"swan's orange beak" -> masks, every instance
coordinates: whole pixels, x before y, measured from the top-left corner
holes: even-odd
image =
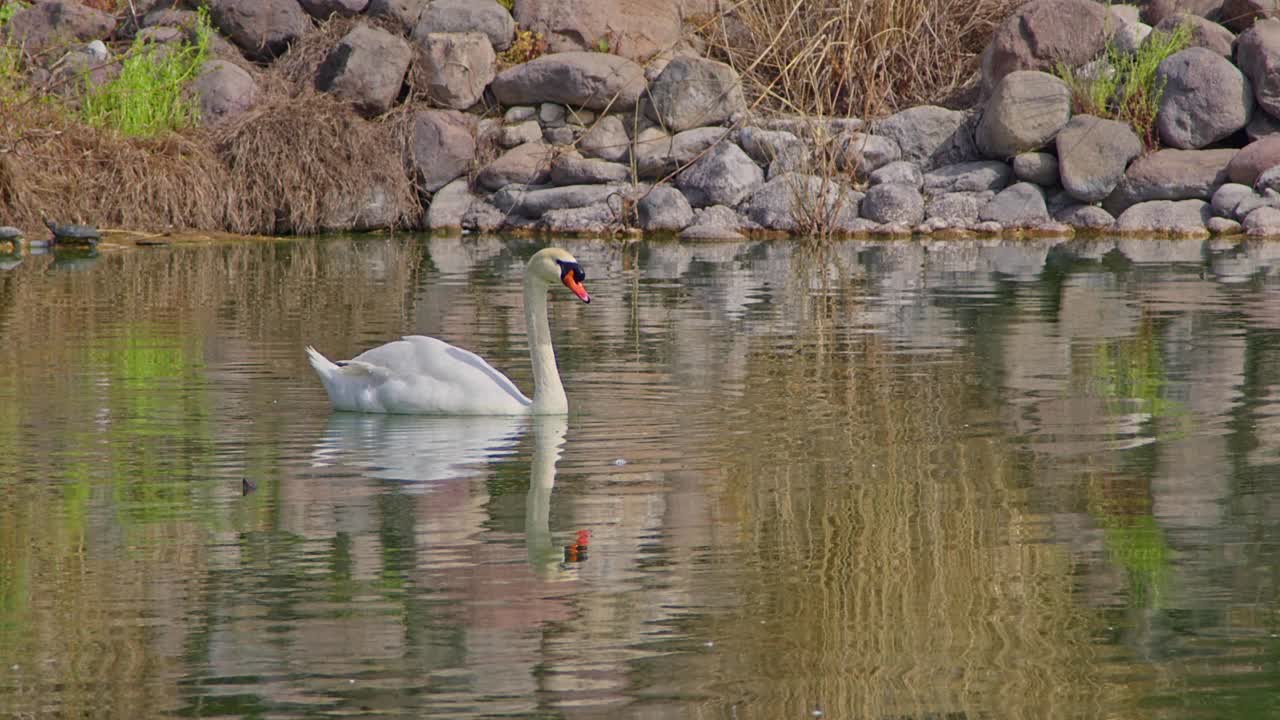
[[[562,277],[563,284],[585,303],[590,303],[591,299],[589,294],[581,282],[585,275],[581,270],[575,267],[566,267]]]

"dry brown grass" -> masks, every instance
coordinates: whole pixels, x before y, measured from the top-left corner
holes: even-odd
[[[915,104],[945,102],[971,80],[978,67],[978,57],[996,26],[1025,0],[795,0],[737,0],[728,14],[696,25],[712,52],[741,71],[747,92],[768,107],[789,112],[864,117],[886,113]]]
[[[225,228],[242,233],[312,233],[323,230],[343,198],[364,198],[372,187],[384,190],[398,210],[398,225],[416,223],[422,210],[402,162],[403,137],[397,122],[366,122],[347,105],[326,95],[310,93],[294,97],[274,96],[214,131],[214,144],[236,186]]]

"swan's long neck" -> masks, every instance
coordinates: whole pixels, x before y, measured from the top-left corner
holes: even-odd
[[[536,414],[562,414],[568,411],[567,398],[559,374],[550,333],[547,314],[547,288],[530,276],[526,276],[524,286],[524,304],[534,384],[532,403],[532,412]]]

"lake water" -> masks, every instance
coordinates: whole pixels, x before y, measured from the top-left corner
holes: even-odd
[[[553,290],[550,321],[572,410],[567,420],[442,419],[334,414],[301,349],[309,344],[338,359],[407,333],[433,334],[482,354],[527,391],[531,386],[520,294],[521,264],[540,246],[527,241],[398,236],[176,246],[0,261],[0,717],[188,717],[873,718],[1277,718],[1280,709],[1280,245],[1137,242],[837,243],[819,251],[781,242],[699,245],[565,241],[586,270],[592,305]]]

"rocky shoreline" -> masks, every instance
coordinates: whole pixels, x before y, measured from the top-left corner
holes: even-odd
[[[324,230],[412,229],[590,234],[665,233],[689,240],[738,239],[748,235],[911,236],[955,237],[1018,234],[1208,237],[1214,235],[1280,236],[1280,20],[1275,4],[1238,0],[1105,5],[1093,0],[1031,0],[998,27],[984,53],[976,98],[968,109],[918,106],[875,119],[776,116],[750,106],[736,70],[705,55],[679,28],[691,13],[717,13],[713,0],[660,1],[637,17],[593,11],[590,0],[516,0],[513,11],[493,0],[212,0],[207,4],[218,36],[214,55],[192,87],[209,128],[235,121],[260,103],[262,69],[282,60],[324,20],[338,14],[350,27],[319,58],[309,79],[315,91],[337,97],[368,121],[407,111],[401,162],[418,206],[406,211],[394,188],[368,185],[361,196],[328,200],[343,209]],[[67,0],[39,0],[14,14],[2,31],[7,42],[30,48],[69,40],[82,46],[63,58],[99,51],[95,41],[148,36],[158,43],[181,41],[196,17],[188,5],[165,3],[123,20]],[[1154,122],[1155,147],[1127,123],[1083,113],[1061,69],[1105,75],[1108,60],[1182,27],[1189,45],[1161,61],[1155,75],[1163,88]],[[532,37],[552,39],[545,54],[512,64],[512,46]],[[614,42],[591,45],[591,32]]]

